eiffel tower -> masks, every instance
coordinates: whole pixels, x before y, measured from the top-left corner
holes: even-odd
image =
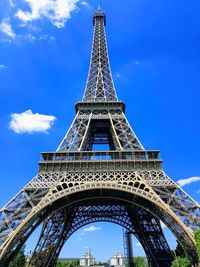
[[[150,267],[166,267],[170,266],[173,256],[162,230],[161,221],[169,228],[182,246],[185,252],[194,264],[197,261],[193,229],[200,226],[200,214],[199,205],[171,179],[164,172],[158,150],[145,150],[130,125],[125,115],[125,104],[118,100],[114,86],[109,63],[105,31],[106,19],[105,13],[99,9],[93,16],[94,33],[91,58],[88,77],[83,99],[75,105],[76,115],[71,126],[56,151],[41,153],[41,158],[37,175],[7,204],[0,210],[0,266],[8,266],[9,262],[13,259],[34,230],[42,223],[42,229],[36,246],[27,266],[48,267],[55,266],[61,249],[70,236],[78,229],[90,223],[103,221],[115,223],[122,226],[135,236],[143,246]],[[109,151],[95,151],[93,146],[105,144],[109,147]]]

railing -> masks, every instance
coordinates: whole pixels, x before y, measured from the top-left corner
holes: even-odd
[[[142,160],[160,160],[159,153],[160,152],[156,150],[150,151],[84,151],[76,152],[72,151],[68,152],[47,152],[41,153],[41,158],[40,162],[53,161],[109,161],[114,160],[119,161],[117,160],[123,161],[132,160],[136,161],[137,160],[141,161]]]

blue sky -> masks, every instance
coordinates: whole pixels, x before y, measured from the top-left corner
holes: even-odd
[[[99,1],[107,16],[107,37],[111,66],[118,97],[127,103],[126,115],[135,132],[146,149],[160,149],[163,162],[164,169],[169,176],[176,181],[193,177],[198,178],[187,180],[182,188],[196,200],[200,201],[200,144],[199,140],[200,132],[200,113],[199,108],[200,88],[200,2],[195,0],[176,1],[142,0],[123,1],[117,0],[93,0],[83,1],[73,0],[59,1],[45,0],[41,1],[25,0],[5,0],[0,2],[0,125],[1,169],[0,206],[6,204],[37,172],[37,163],[40,157],[40,152],[55,150],[69,127],[75,114],[74,109],[74,103],[82,98],[85,86],[89,64],[93,29],[92,24],[92,14],[97,8]],[[108,258],[118,250],[122,250],[122,231],[121,227],[106,223],[93,225],[102,228],[95,231],[88,231],[83,236],[81,230],[72,236],[62,252],[61,256],[81,256],[89,246],[98,260],[104,260]],[[144,253],[134,240],[135,255]],[[167,229],[166,229],[172,248],[176,244]],[[32,249],[32,241],[27,244],[27,250]],[[109,242],[105,245],[105,235],[109,235]]]

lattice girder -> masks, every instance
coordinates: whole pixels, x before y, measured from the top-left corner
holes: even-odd
[[[104,221],[115,223],[124,227],[134,234],[135,234],[140,242],[147,244],[144,248],[146,250],[147,256],[152,267],[155,266],[170,266],[172,258],[170,249],[163,235],[159,220],[153,218],[147,211],[139,209],[137,207],[125,204],[119,204],[117,201],[105,200],[100,200],[94,201],[92,206],[90,202],[86,203],[76,204],[70,210],[74,209],[74,215],[72,211],[70,218],[65,224],[65,230],[61,227],[63,232],[62,239],[57,234],[57,230],[49,235],[45,235],[45,229],[48,234],[48,229],[55,228],[52,226],[47,228],[47,224],[53,221],[55,216],[56,221],[63,221],[63,218],[59,219],[61,212],[57,216],[57,212],[50,217],[49,221],[45,222],[41,237],[30,261],[28,266],[35,266],[37,261],[37,267],[43,266],[42,263],[46,266],[54,266],[62,247],[69,237],[78,229],[90,223]],[[138,225],[133,221],[136,221],[136,217],[142,218],[149,221],[145,223],[138,229]],[[48,243],[45,249],[40,245],[45,243],[45,241],[50,239],[53,238],[54,250],[52,244],[50,250]],[[45,254],[45,260],[42,259]],[[152,231],[154,228],[154,234]],[[145,232],[145,238],[143,237]],[[131,211],[134,210],[134,213]]]
[[[59,174],[51,173],[54,177],[58,176],[57,183],[54,180],[54,185],[45,196],[42,197],[40,202],[31,210],[27,217],[23,218],[20,225],[12,231],[12,234],[7,235],[7,242],[1,245],[1,257],[10,251],[14,243],[17,243],[17,237],[24,235],[23,231],[24,227],[29,227],[32,223],[34,218],[46,210],[49,205],[52,206],[55,202],[67,197],[67,200],[78,192],[78,196],[82,193],[87,192],[87,196],[94,191],[97,192],[105,190],[111,194],[119,191],[120,192],[128,193],[133,196],[134,201],[140,201],[136,204],[145,208],[149,205],[148,209],[152,209],[152,213],[163,221],[172,231],[182,244],[188,248],[192,248],[194,245],[194,239],[192,231],[180,220],[169,205],[163,201],[150,185],[145,180],[146,173],[144,171],[142,179],[142,172],[136,173],[116,172],[102,172],[100,173],[57,173]],[[27,189],[33,188],[33,180],[31,186],[27,185]],[[38,185],[36,185],[37,189]]]
[[[50,188],[54,185],[61,179],[65,177],[64,179],[73,185],[78,184],[85,180],[88,182],[101,181],[107,181],[107,177],[109,177],[109,180],[115,182],[132,185],[132,183],[136,178],[137,176],[145,180],[162,199],[166,203],[170,206],[170,208],[178,214],[186,225],[192,228],[200,225],[200,216],[199,205],[192,199],[170,179],[163,171],[153,170],[146,170],[141,171],[137,171],[133,172],[128,171],[112,172],[102,172],[88,173],[87,177],[85,177],[85,173],[66,173],[48,172],[48,175],[44,173],[39,173],[37,178],[30,182],[27,186],[28,189],[35,188]]]
[[[45,236],[44,230],[42,231],[44,234],[42,234],[36,248],[30,261],[28,266],[31,266],[38,262],[37,266],[43,266],[44,262],[46,266],[54,266],[55,261],[56,261],[62,247],[68,238],[77,230],[81,227],[90,223],[100,221],[106,221],[125,225],[130,229],[132,229],[130,220],[127,216],[127,212],[123,207],[123,210],[119,204],[118,207],[105,206],[103,207],[96,207],[88,205],[83,207],[83,205],[79,206],[76,205],[72,207],[68,207],[64,210],[73,210],[73,211],[65,224],[65,228],[61,228],[63,232],[62,238],[60,241],[60,236],[55,233]],[[52,246],[51,252],[48,248],[48,243],[45,251],[42,250],[41,243],[45,243],[46,239],[50,239],[53,237],[57,242],[54,247]],[[57,212],[50,217],[50,223],[52,220],[51,218],[57,217],[60,218],[60,216],[57,216]],[[49,218],[42,228],[47,230],[47,223],[49,223]],[[41,255],[45,255],[45,261],[40,262]],[[58,221],[62,221],[62,217],[61,219]],[[110,211],[110,214],[107,213]],[[112,210],[112,215],[111,213]]]
[[[108,101],[117,101],[117,98],[112,77],[109,63],[107,46],[106,42],[105,27],[104,29],[105,23],[105,13],[99,12],[94,14],[94,31],[91,58],[89,72],[85,92],[83,99],[83,101],[97,101],[101,102]]]
[[[28,215],[30,213],[34,206],[36,206],[41,200],[47,192],[47,189],[38,189],[34,188],[34,190],[31,190],[27,188],[25,190],[25,188],[15,196],[0,212],[0,249],[5,243],[9,235],[12,235],[12,233],[21,223]]]
[[[47,266],[53,266],[52,263],[53,255],[55,252],[55,248],[57,244],[58,243],[62,242],[62,240],[66,223],[68,223],[67,218],[71,218],[69,217],[70,211],[70,209],[66,210],[67,209],[62,209],[60,210],[55,212],[55,215],[53,216],[48,217],[44,222],[40,237],[33,254],[27,266],[38,266],[36,267],[42,266],[40,267]]]
[[[94,122],[98,121],[102,121],[104,125],[108,125],[114,146],[114,150],[143,150],[143,147],[140,142],[133,130],[128,122],[124,113],[121,109],[115,110],[111,104],[110,109],[106,110],[99,105],[99,109],[90,110],[92,109],[84,110],[86,109],[79,110],[69,130],[56,151],[77,151],[92,150],[91,141],[91,134],[94,127]]]

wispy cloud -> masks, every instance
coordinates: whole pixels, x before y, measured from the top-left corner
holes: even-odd
[[[16,38],[16,35],[13,29],[12,28],[12,27],[8,18],[5,18],[0,24],[0,31],[6,35],[8,37],[13,40]]]
[[[92,225],[88,227],[87,227],[82,230],[82,232],[86,233],[88,232],[92,232],[103,229],[101,227],[97,227],[93,225]]]
[[[56,39],[55,37],[50,35],[44,34],[42,34],[38,36],[34,34],[30,33],[26,34],[23,35],[19,36],[18,37],[19,41],[22,41],[20,42],[24,41],[33,42],[31,43],[38,41],[44,41],[46,40],[51,41],[55,41]]]
[[[92,9],[92,8],[89,4],[88,2],[83,0],[83,2],[82,0],[80,4],[84,7],[88,9]]]
[[[0,64],[0,70],[6,69],[8,67],[6,65],[2,64]]]
[[[20,113],[15,113],[11,114],[11,120],[9,124],[10,129],[19,134],[26,133],[30,133],[47,132],[53,124],[56,118],[55,116],[49,115],[45,115],[37,113],[33,114],[31,110],[27,110],[27,111]]]
[[[80,0],[24,0],[29,6],[30,7],[30,11],[25,11],[21,9],[17,10],[16,17],[21,20],[25,24],[34,20],[36,20],[44,18],[50,20],[52,24],[53,24],[57,27],[60,28],[64,27],[65,23],[71,16],[71,12],[75,10],[76,10],[78,1]]]
[[[116,73],[116,78],[118,79],[122,77],[123,76],[119,73]]]
[[[188,178],[184,179],[181,179],[177,181],[177,184],[182,187],[186,185],[190,184],[194,182],[200,181],[200,177],[196,176]]]
[[[14,7],[14,4],[12,0],[8,0],[9,4],[9,5],[11,8]]]

